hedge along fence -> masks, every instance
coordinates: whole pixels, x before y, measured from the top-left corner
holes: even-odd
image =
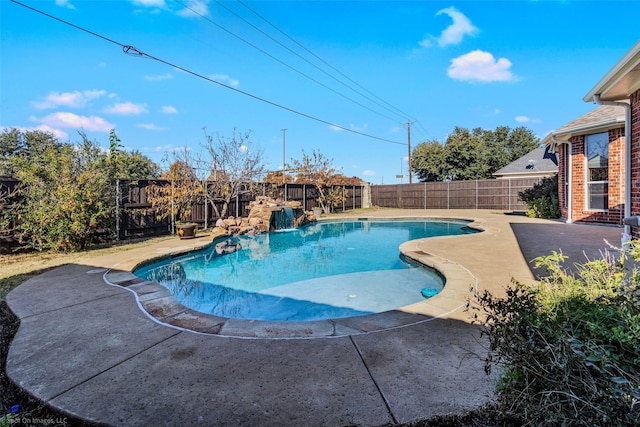
[[[116,183],[117,201],[117,220],[116,234],[118,239],[125,239],[169,234],[173,228],[170,218],[157,221],[155,212],[147,198],[147,188],[151,185],[171,185],[171,181],[163,180],[142,180],[132,181],[120,180]],[[299,201],[305,210],[309,210],[318,205],[317,200],[319,193],[315,185],[305,184],[286,184],[282,185],[268,184],[260,184],[257,194],[248,192],[240,195],[232,200],[228,207],[227,215],[237,217],[246,217],[249,212],[249,203],[255,199],[256,195],[263,195],[288,201]],[[193,205],[189,221],[197,223],[200,228],[207,228],[213,226],[218,219],[212,206],[203,200]],[[362,207],[363,197],[363,186],[335,186],[342,187],[347,195],[341,206],[333,207],[336,212]],[[220,212],[223,203],[216,203]]]
[[[519,199],[519,193],[531,187],[539,182],[541,178],[520,178],[516,179],[501,179],[466,181],[436,182],[427,182],[415,184],[383,185],[371,186],[371,196],[373,205],[381,207],[413,209],[472,209],[521,210],[527,210],[528,206]]]

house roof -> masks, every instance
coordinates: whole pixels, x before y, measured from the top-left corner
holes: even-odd
[[[600,99],[604,101],[611,101],[628,100],[631,94],[640,89],[640,41],[638,41],[590,91],[584,96],[583,101],[588,102],[592,102],[595,95],[599,95]]]
[[[557,159],[555,155],[548,152],[547,147],[542,146],[531,151],[508,165],[493,173],[494,176],[515,175],[536,175],[553,174],[558,171]]]
[[[556,130],[549,133],[541,142],[545,145],[556,145],[557,142],[567,142],[572,136],[604,132],[616,128],[623,127],[625,122],[625,107],[616,105],[602,105],[597,108],[587,113],[568,123]]]

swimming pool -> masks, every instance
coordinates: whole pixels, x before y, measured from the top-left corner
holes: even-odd
[[[196,311],[231,318],[262,320],[304,321],[357,316],[391,310],[420,301],[442,290],[445,282],[437,273],[413,264],[399,255],[398,246],[405,241],[427,237],[476,233],[462,221],[414,220],[356,220],[358,221],[322,222],[301,228],[266,234],[233,237],[231,243],[237,244],[242,249],[222,255],[216,245],[179,257],[168,259],[141,267],[134,272],[138,277],[156,281],[166,287],[180,303]]]

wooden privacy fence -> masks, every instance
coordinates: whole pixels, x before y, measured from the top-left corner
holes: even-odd
[[[529,207],[519,199],[518,193],[530,188],[539,182],[540,178],[521,178],[517,179],[438,182],[429,182],[414,184],[384,185],[371,186],[371,196],[373,205],[382,207],[412,209],[485,209],[508,210],[525,210]]]
[[[139,180],[134,182],[118,181],[119,192],[117,215],[119,219],[116,233],[119,239],[124,239],[168,234],[171,230],[171,219],[156,220],[155,212],[147,198],[147,187],[151,185],[170,185],[170,181],[156,180]],[[251,201],[255,200],[256,195],[264,195],[288,201],[299,201],[305,210],[309,210],[318,205],[317,200],[319,193],[315,185],[305,184],[286,184],[282,185],[266,184],[260,184],[260,189],[255,193],[244,193],[233,199],[228,207],[227,216],[246,217],[249,212],[248,208]],[[200,229],[213,226],[218,218],[211,204],[202,201],[193,205],[189,221],[197,223]],[[342,187],[346,195],[345,201],[339,206],[333,208],[336,212],[362,207],[363,193],[363,186],[335,186]],[[221,211],[222,203],[217,203],[218,210]]]

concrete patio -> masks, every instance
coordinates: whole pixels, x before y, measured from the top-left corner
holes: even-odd
[[[357,218],[459,218],[471,220],[485,232],[466,236],[420,239],[401,246],[402,252],[442,271],[447,277],[446,291],[422,304],[383,314],[323,322],[312,325],[202,318],[169,303],[161,289],[132,276],[129,271],[142,260],[183,251],[209,243],[206,237],[185,241],[176,239],[51,270],[22,284],[6,297],[10,307],[22,321],[9,353],[6,371],[12,380],[33,395],[66,413],[109,425],[137,426],[160,425],[256,425],[373,426],[411,422],[445,414],[463,414],[491,400],[495,379],[484,375],[482,359],[487,352],[464,307],[466,300],[485,288],[499,295],[512,278],[529,284],[535,280],[528,259],[560,250],[574,263],[597,257],[607,246],[604,239],[619,245],[621,228],[570,224],[487,211],[453,210],[401,210],[385,209],[356,213]]]

